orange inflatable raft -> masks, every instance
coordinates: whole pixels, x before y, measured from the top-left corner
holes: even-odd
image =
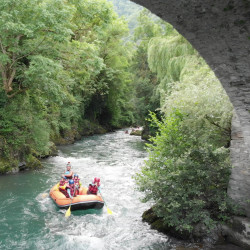
[[[104,206],[104,202],[100,195],[87,195],[87,190],[89,190],[85,187],[81,187],[79,191],[79,195],[78,195],[71,200],[71,199],[66,197],[63,193],[59,191],[59,186],[57,183],[50,191],[50,196],[54,201],[59,208],[67,209],[70,205],[71,203],[71,210],[88,209],[92,209],[90,208],[96,209],[100,209]]]

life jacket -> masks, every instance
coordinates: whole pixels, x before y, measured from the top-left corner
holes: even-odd
[[[75,187],[75,184],[71,184],[67,185],[66,189],[70,189],[70,193],[72,197],[74,196],[75,197],[77,193],[77,189],[75,190],[74,191]]]
[[[74,181],[75,185],[78,185],[80,187],[81,186],[80,179],[79,178],[75,178]]]
[[[63,174],[65,175],[69,175],[71,171],[67,171]],[[72,176],[68,177],[65,178],[69,179],[72,179]]]
[[[66,184],[62,185],[59,184],[59,190],[66,190],[67,185]]]
[[[75,192],[75,185],[71,185],[70,190],[71,196],[74,196],[75,194],[74,190]]]
[[[66,189],[66,184],[62,185],[59,184],[59,191],[64,194],[68,199],[69,197],[69,196]]]
[[[65,180],[61,180],[59,184],[59,186],[64,186],[65,182]]]
[[[74,178],[74,182],[76,190],[75,191],[75,196],[79,195],[79,190],[81,186],[81,183],[79,178]]]
[[[91,194],[95,194],[96,195],[98,191],[98,187],[97,186],[93,184],[89,184],[88,190]]]

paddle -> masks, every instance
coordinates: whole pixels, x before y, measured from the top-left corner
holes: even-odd
[[[105,205],[106,205],[108,214],[110,214],[111,216],[112,212],[108,207],[102,195],[101,194],[99,187],[97,187],[101,197],[102,197],[103,200]]]
[[[65,217],[69,217],[71,214],[71,208],[72,202],[75,194],[76,186],[74,189],[73,199],[72,197],[71,202],[69,207],[65,214]]]

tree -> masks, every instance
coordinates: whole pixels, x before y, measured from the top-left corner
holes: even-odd
[[[200,223],[210,230],[218,221],[229,219],[234,208],[226,193],[231,167],[228,148],[230,137],[230,129],[232,113],[232,106],[224,90],[210,69],[199,55],[185,39],[168,25],[162,25],[164,32],[161,36],[153,37],[149,41],[147,49],[148,57],[148,67],[156,76],[160,83],[155,87],[160,97],[160,119],[156,118],[156,114],[151,114],[149,121],[158,132],[150,140],[153,144],[148,144],[149,158],[136,177],[139,189],[144,192],[145,201],[154,201],[153,209],[157,216],[161,218],[167,226],[173,227],[178,231],[193,232],[195,225]]]
[[[156,20],[150,12],[146,10],[142,10],[138,18],[138,26],[135,28],[134,33],[135,49],[133,55],[131,66],[131,71],[133,75],[133,79],[135,91],[134,102],[136,118],[137,118],[137,123],[145,125],[145,119],[148,115],[150,111],[154,111],[160,107],[159,98],[158,92],[156,90],[159,83],[155,73],[150,70],[148,63],[148,46],[152,38],[164,35],[164,28],[161,24],[158,19]]]
[[[133,118],[126,106],[129,100],[129,87],[128,60],[127,49],[122,40],[127,31],[127,26],[114,12],[111,4],[104,0],[87,1],[83,0],[26,0],[22,1],[4,0],[0,4],[0,79],[2,83],[0,87],[0,172],[6,171],[18,161],[36,162],[33,166],[38,165],[35,158],[50,154],[54,144],[68,142],[65,138],[70,138],[70,142],[75,138],[79,138],[86,126],[86,119],[112,127],[130,123]]]
[[[212,145],[204,144],[186,124],[186,120],[191,119],[186,115],[177,111],[164,117],[162,122],[157,119],[155,115],[151,115],[151,122],[158,127],[158,132],[156,136],[151,138],[152,144],[148,144],[149,152],[149,158],[146,163],[142,168],[141,172],[135,176],[139,189],[144,192],[144,201],[154,201],[153,210],[158,217],[163,218],[164,224],[170,227],[174,227],[178,231],[183,231],[192,233],[196,224],[201,223],[209,230],[215,226],[217,221],[225,220],[229,219],[234,208],[226,193],[230,172],[230,163],[228,150],[222,147],[217,148]]]
[[[3,0],[0,4],[0,68],[3,85],[4,90],[9,98],[15,96],[16,94],[25,90],[22,86],[22,82],[19,80],[22,76],[23,69],[29,67],[28,56],[37,54],[37,53],[42,43],[54,41],[60,42],[67,40],[71,32],[69,28],[69,22],[71,15],[69,6],[64,5],[62,1],[58,0],[54,1],[29,0],[9,1]]]

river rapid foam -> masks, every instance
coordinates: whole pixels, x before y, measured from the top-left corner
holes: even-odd
[[[140,137],[130,136],[122,130],[104,135],[97,135],[85,138],[72,145],[59,147],[59,156],[51,157],[43,161],[44,168],[36,171],[29,171],[7,176],[0,176],[1,203],[0,210],[0,249],[25,249],[30,250],[41,249],[80,249],[89,250],[96,249],[100,250],[127,249],[131,250],[146,249],[175,249],[178,242],[150,228],[147,223],[142,223],[141,214],[150,207],[149,203],[145,204],[140,201],[142,194],[135,189],[135,183],[132,177],[140,168],[147,156],[143,142]],[[101,189],[102,195],[113,215],[108,215],[106,207],[100,210],[73,211],[69,218],[64,217],[65,210],[58,209],[48,195],[50,189],[60,178],[68,161],[72,163],[72,170],[80,176],[82,184],[86,186],[96,177],[101,178]]]

